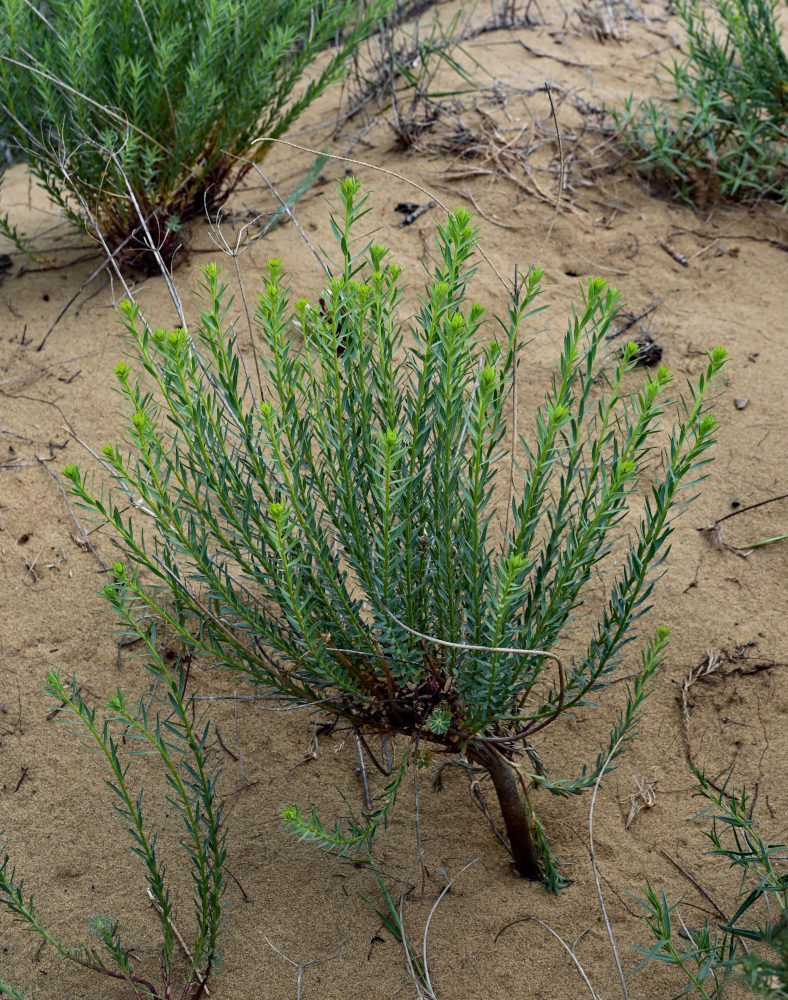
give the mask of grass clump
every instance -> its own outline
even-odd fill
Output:
[[[602,279],[591,279],[568,327],[552,384],[526,441],[507,439],[523,323],[534,312],[542,273],[535,270],[516,288],[495,337],[482,341],[483,306],[467,301],[477,236],[466,210],[456,209],[438,229],[434,270],[406,335],[400,313],[401,271],[383,246],[354,236],[366,208],[354,178],[340,182],[341,210],[330,218],[340,255],[318,305],[290,298],[281,261],[272,258],[256,309],[261,379],[252,381],[226,316],[230,307],[217,265],[203,270],[203,310],[192,332],[150,328],[130,301],[121,310],[141,367],[139,378],[125,361],[115,371],[130,408],[130,452],[108,443],[101,456],[120,493],[97,495],[76,465],[66,469],[75,496],[116,531],[128,556],[112,600],[145,633],[151,614],[166,620],[186,645],[239,671],[290,705],[317,705],[356,732],[405,736],[409,742],[376,804],[345,829],[289,808],[286,819],[300,836],[337,852],[364,847],[389,812],[408,766],[446,756],[490,777],[501,807],[516,870],[557,890],[563,881],[532,803],[533,785],[562,797],[592,788],[610,748],[575,776],[551,776],[532,741],[546,726],[592,702],[621,661],[653,587],[653,572],[667,554],[671,519],[704,462],[716,428],[707,406],[726,352],[717,348],[687,398],[670,396],[671,374],[663,367],[630,390],[636,345],[628,345],[606,374],[599,361],[618,298]],[[608,562],[607,605],[571,666],[553,650],[569,629],[600,560],[617,551],[618,565]],[[626,746],[667,638],[661,628],[649,644],[610,737],[614,757]],[[642,516],[620,537],[630,497],[644,477],[650,484]],[[677,408],[664,451],[656,453],[652,435],[668,409]]]
[[[125,243],[145,216],[166,254],[181,223],[220,206],[254,163],[261,160],[270,144],[251,145],[255,137],[279,137],[343,70],[346,63],[390,1],[314,3],[309,0],[139,0],[110,5],[96,0],[75,4],[65,0],[2,0],[0,7],[0,137],[22,153],[49,194],[78,225],[83,225],[83,208],[87,206],[113,250]]]
[[[678,903],[669,904],[664,892],[658,895],[650,883],[646,883],[646,900],[638,900],[647,912],[646,921],[656,942],[639,968],[653,958],[679,968],[689,983],[679,996],[695,992],[705,1000],[717,1000],[732,977],[742,980],[758,995],[775,1000],[788,997],[788,875],[779,871],[779,859],[785,860],[786,846],[764,843],[752,814],[753,804],[745,788],[728,792],[729,776],[722,788],[714,787],[702,770],[693,767],[698,792],[710,804],[698,815],[711,817],[711,827],[703,833],[711,845],[710,853],[725,859],[742,874],[736,913],[712,927],[707,919],[702,928],[688,929],[682,920]],[[758,951],[749,950],[754,944]]]
[[[124,981],[135,998],[198,998],[207,994],[208,981],[221,960],[220,939],[223,923],[225,840],[221,820],[223,807],[215,795],[219,769],[209,766],[206,759],[207,723],[192,722],[192,704],[186,693],[187,671],[179,663],[168,669],[157,648],[154,628],[146,634],[147,651],[151,658],[151,670],[167,694],[167,717],[150,717],[143,699],[132,709],[120,689],[104,706],[108,714],[100,721],[96,709],[88,707],[74,679],[67,683],[58,672],[49,674],[46,690],[58,703],[58,711],[70,715],[87,736],[87,741],[110,769],[107,783],[115,794],[114,806],[127,825],[132,850],[143,864],[148,895],[157,913],[161,935],[161,983],[156,985],[139,973],[134,952],[122,942],[116,922],[99,913],[91,923],[95,942],[68,946],[41,922],[32,895],[25,896],[23,883],[6,852],[0,863],[0,904],[64,958],[100,975]],[[189,951],[177,932],[166,869],[157,850],[157,836],[143,816],[143,792],[134,790],[123,747],[128,741],[136,741],[139,753],[158,757],[169,789],[168,800],[179,812],[185,829],[181,845],[186,853],[194,886],[195,925]],[[25,1000],[17,989],[0,979],[0,995]],[[113,594],[118,584],[109,584],[104,592]],[[185,960],[179,954],[179,947],[185,951]]]
[[[788,63],[777,18],[779,0],[674,0],[686,34],[686,58],[667,67],[675,93],[675,106],[649,101],[636,103],[632,95],[614,116],[639,168],[649,173],[683,199],[702,207],[716,198],[758,201],[766,197],[788,201]]]

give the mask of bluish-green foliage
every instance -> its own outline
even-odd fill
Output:
[[[400,270],[383,246],[354,237],[366,209],[352,177],[339,186],[343,210],[331,219],[340,258],[318,304],[290,298],[281,261],[271,258],[257,308],[260,378],[252,382],[226,318],[230,307],[217,265],[204,268],[204,308],[193,331],[152,329],[131,302],[122,307],[125,328],[136,343],[141,372],[123,362],[115,368],[121,392],[131,406],[130,450],[108,443],[101,456],[120,493],[98,496],[75,465],[65,470],[77,498],[113,528],[128,556],[114,570],[118,583],[107,594],[128,619],[143,612],[165,620],[189,646],[243,673],[291,703],[319,703],[357,728],[417,736],[423,749],[468,757],[495,773],[499,798],[515,764],[532,773],[530,738],[565,713],[589,703],[621,661],[648,603],[656,569],[667,553],[671,514],[687,500],[715,431],[707,400],[725,356],[718,348],[687,399],[671,397],[668,369],[637,379],[632,344],[604,372],[599,364],[618,296],[600,279],[590,279],[578,310],[570,319],[553,381],[526,440],[507,439],[522,324],[534,311],[542,273],[533,270],[516,291],[498,328],[482,337],[483,306],[466,301],[477,237],[467,212],[458,208],[438,230],[433,274],[406,334],[400,316]],[[571,629],[590,579],[618,541],[618,566],[608,562],[607,604],[570,667],[552,649]],[[649,648],[609,744],[624,749],[664,645],[663,632]],[[593,786],[607,751],[587,771],[569,778],[534,772],[533,781],[560,796]],[[643,480],[648,484],[642,516],[621,535],[630,497]],[[662,452],[652,442],[661,417],[678,406]],[[338,844],[318,822],[304,821],[303,835]],[[373,827],[388,811],[383,806],[369,817]]]

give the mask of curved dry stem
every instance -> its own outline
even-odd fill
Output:
[[[252,145],[262,142],[276,142],[304,152],[308,152],[318,156],[326,156],[327,158],[358,165],[392,176],[407,183],[432,199],[449,215],[450,210],[436,194],[410,178],[397,172],[378,165],[338,154],[331,154],[294,143],[288,140],[263,136],[253,141]],[[477,251],[494,272],[496,276],[508,293],[510,290],[504,278],[483,249],[477,246]]]
[[[611,749],[605,761],[595,782],[589,812],[589,848],[594,879],[601,910],[620,980],[624,1000],[629,1000],[629,996],[624,975],[612,929],[610,924],[601,889],[601,884],[596,864],[593,839],[593,821],[595,805],[598,791],[601,781],[608,767],[624,737],[622,736]]]
[[[418,861],[411,866],[404,883],[400,896],[398,914],[400,939],[405,953],[407,970],[418,995],[419,1000],[437,1000],[431,990],[429,995],[425,994],[422,987],[422,980],[415,966],[411,953],[411,947],[405,931],[404,916],[404,906],[405,898],[410,879]]]
[[[341,941],[331,953],[303,962],[298,962],[286,955],[270,941],[267,935],[264,935],[266,942],[272,950],[288,963],[297,969],[297,985],[296,1000],[301,1000],[301,990],[303,974],[304,970],[328,962],[337,956],[346,943],[346,937]]]
[[[330,270],[319,252],[311,242],[300,224],[297,220],[290,204],[281,196],[276,188],[262,171],[257,163],[237,154],[228,154],[234,159],[245,163],[249,168],[254,170],[280,203],[281,207],[290,219],[299,235],[306,244],[315,257],[318,263],[328,278],[332,277]],[[330,158],[339,158],[326,153],[317,153],[318,156]],[[285,140],[273,140],[272,141],[282,142]],[[305,147],[295,147],[300,149]],[[260,237],[255,237],[253,241]],[[263,140],[254,140],[258,142]]]
[[[463,650],[487,652],[494,653],[530,655],[540,655],[554,660],[562,671],[562,663],[558,656],[546,650],[511,647],[500,647],[456,642],[442,639],[420,632],[411,628],[394,615],[385,605],[384,609],[394,622],[411,634],[426,641],[445,647]]]
[[[424,969],[424,977],[430,993],[434,995],[434,992],[430,978],[427,954],[428,938],[429,930],[432,919],[445,895],[448,893],[455,881],[479,860],[478,856],[465,865],[456,876],[447,882],[447,884],[441,892],[431,910],[425,925],[423,940],[422,960]]]
[[[543,927],[557,939],[567,953],[583,979],[591,994],[593,1000],[602,1000],[594,989],[584,969],[575,954],[574,947],[586,931],[582,932],[576,940],[574,945],[571,948],[556,931],[545,922],[534,916],[530,916],[528,919],[535,921]]]
[[[565,693],[565,676],[561,659],[554,653],[543,649],[491,646],[456,642],[435,637],[411,628],[402,621],[384,605],[384,610],[395,623],[409,633],[424,640],[443,647],[463,650],[518,655],[538,655],[555,661],[558,667],[559,677],[559,697],[555,710],[535,727],[531,724],[536,720],[531,719],[524,729],[515,734],[498,737],[483,737],[485,743],[507,742],[532,735],[544,728],[556,719],[563,709]]]

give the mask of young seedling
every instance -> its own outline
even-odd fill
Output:
[[[120,689],[104,705],[109,714],[100,722],[95,708],[88,707],[74,679],[67,683],[59,673],[50,673],[45,691],[57,701],[59,711],[70,714],[85,731],[89,742],[111,772],[107,783],[116,795],[115,807],[126,823],[132,850],[143,863],[148,895],[158,915],[162,940],[161,983],[157,986],[137,972],[134,954],[121,941],[116,923],[99,914],[91,924],[97,943],[67,946],[40,921],[31,895],[25,896],[22,882],[6,853],[0,865],[0,902],[20,922],[46,941],[61,957],[104,976],[125,981],[136,1000],[190,1000],[208,995],[208,980],[220,960],[219,940],[223,924],[222,901],[225,885],[224,831],[221,827],[222,805],[216,802],[217,769],[206,762],[207,724],[191,722],[185,668],[168,669],[158,650],[153,627],[144,636],[153,671],[166,692],[168,704],[167,718],[150,718],[144,700],[132,711]],[[159,757],[169,789],[169,800],[180,813],[186,833],[181,843],[187,855],[195,888],[194,902],[196,925],[191,947],[186,947],[175,924],[165,868],[156,850],[157,838],[143,818],[142,792],[134,793],[120,742],[111,733],[115,726],[122,727],[125,740],[139,740],[140,752]],[[178,945],[183,949],[189,962],[183,981],[179,983],[177,953]],[[0,995],[25,1000],[20,993],[0,978]],[[115,585],[110,584],[105,591],[115,593]]]

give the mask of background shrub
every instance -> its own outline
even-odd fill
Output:
[[[344,64],[387,7],[390,0],[345,1],[317,4],[310,0],[155,0],[109,3],[98,0],[1,0],[0,13],[0,139],[9,131],[53,199],[78,223],[83,224],[83,200],[115,249],[140,223],[139,215],[156,218],[153,232],[167,244],[170,234],[188,219],[219,206],[251,167],[237,158],[260,161],[268,145],[249,145],[257,136],[281,136],[300,113],[343,71]],[[315,71],[314,62],[329,46]]]
[[[649,101],[636,105],[632,96],[615,117],[639,167],[653,174],[682,198],[702,206],[718,197],[756,200],[767,197],[788,200],[788,63],[777,21],[778,0],[674,0],[687,36],[687,59],[674,61],[669,73],[676,92],[676,106]]]

